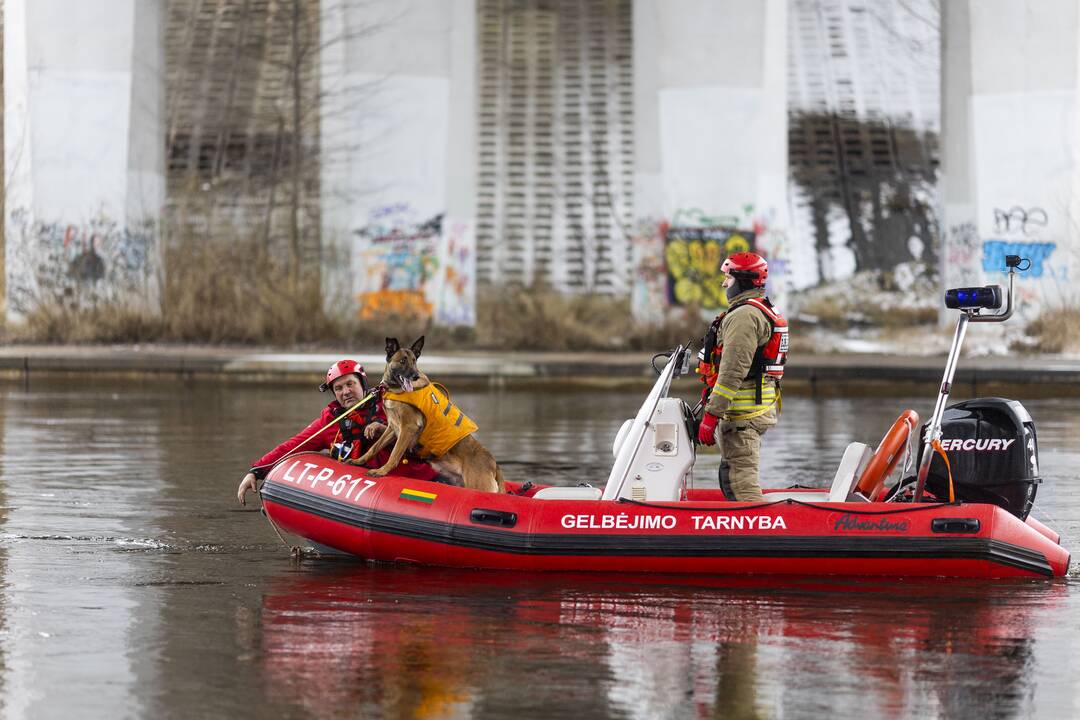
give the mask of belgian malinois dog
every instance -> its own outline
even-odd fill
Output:
[[[473,435],[469,433],[440,456],[429,459],[432,465],[439,473],[460,478],[466,488],[492,492],[504,492],[504,479],[494,457]],[[416,444],[424,429],[426,422],[424,414],[411,404],[385,397],[384,407],[388,421],[386,430],[365,454],[353,462],[362,466],[394,439],[394,445],[389,459],[382,467],[369,471],[368,476],[382,477],[397,467],[406,452]],[[386,338],[386,366],[381,381],[390,393],[407,393],[431,385],[429,378],[417,368],[417,360],[423,348],[424,340],[423,335],[408,348],[402,348],[396,338]]]

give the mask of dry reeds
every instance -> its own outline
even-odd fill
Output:
[[[286,271],[260,250],[255,241],[206,242],[184,239],[166,248],[159,314],[135,300],[123,301],[42,299],[25,317],[23,324],[6,329],[9,340],[42,343],[130,343],[163,342],[216,344],[256,344],[284,346],[335,341],[344,337],[343,324],[334,322],[324,313],[317,281],[307,277],[290,283]]]
[[[1080,308],[1059,308],[1044,311],[1027,325],[1025,329],[1026,337],[1012,344],[1010,349],[1021,352],[1047,354],[1070,353],[1080,353]]]
[[[187,241],[166,251],[166,272],[162,300],[163,338],[176,342],[263,344],[285,346],[341,339],[342,333],[341,320],[329,318],[324,312],[317,280],[305,275],[295,282],[289,280],[288,273],[254,242],[214,243],[198,243]]]
[[[527,288],[499,288],[482,292],[477,299],[477,323],[475,343],[478,348],[501,350],[570,351],[589,350],[638,349],[661,350],[702,335],[708,323],[701,320],[695,308],[676,308],[662,325],[649,325],[636,322],[632,316],[629,299],[596,294],[566,295],[544,286]]]
[[[7,340],[38,343],[172,343],[256,345],[280,347],[319,347],[342,346],[382,348],[386,336],[396,336],[407,342],[426,333],[429,347],[456,350],[535,351],[662,350],[701,336],[707,324],[694,308],[672,310],[667,321],[657,326],[634,322],[628,299],[595,294],[567,296],[547,287],[484,289],[477,296],[477,327],[448,328],[433,326],[426,316],[397,314],[359,319],[350,310],[335,314],[325,311],[317,279],[303,276],[296,284],[289,281],[287,271],[254,240],[207,241],[194,236],[175,239],[165,251],[160,315],[129,302],[42,301],[27,315],[22,326],[7,329]]]

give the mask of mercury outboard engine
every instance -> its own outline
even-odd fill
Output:
[[[979,398],[951,405],[942,414],[940,443],[949,460],[956,497],[965,502],[997,504],[1022,520],[1026,519],[1033,505],[1038,483],[1040,483],[1036,432],[1034,422],[1020,402],[1002,398]],[[925,488],[938,498],[949,498],[948,471],[939,453],[933,453]],[[919,452],[926,452],[925,443]],[[925,425],[922,437],[926,438]]]

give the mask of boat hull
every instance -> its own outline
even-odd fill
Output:
[[[1070,555],[1049,536],[996,506],[984,504],[906,504],[805,502],[793,499],[764,504],[727,503],[709,491],[691,492],[686,502],[644,503],[581,500],[539,500],[527,495],[481,493],[458,487],[396,477],[368,478],[361,468],[344,465],[317,454],[305,453],[290,458],[273,469],[261,490],[265,512],[278,527],[318,543],[368,560],[454,567],[538,571],[601,571],[721,575],[760,574],[795,575],[939,576],[996,578],[1064,576]]]

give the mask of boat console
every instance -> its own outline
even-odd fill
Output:
[[[682,399],[669,396],[671,381],[689,371],[690,349],[680,345],[672,353],[635,418],[624,422],[613,443],[614,463],[602,496],[603,500],[674,501],[683,499],[696,457],[693,413]]]

